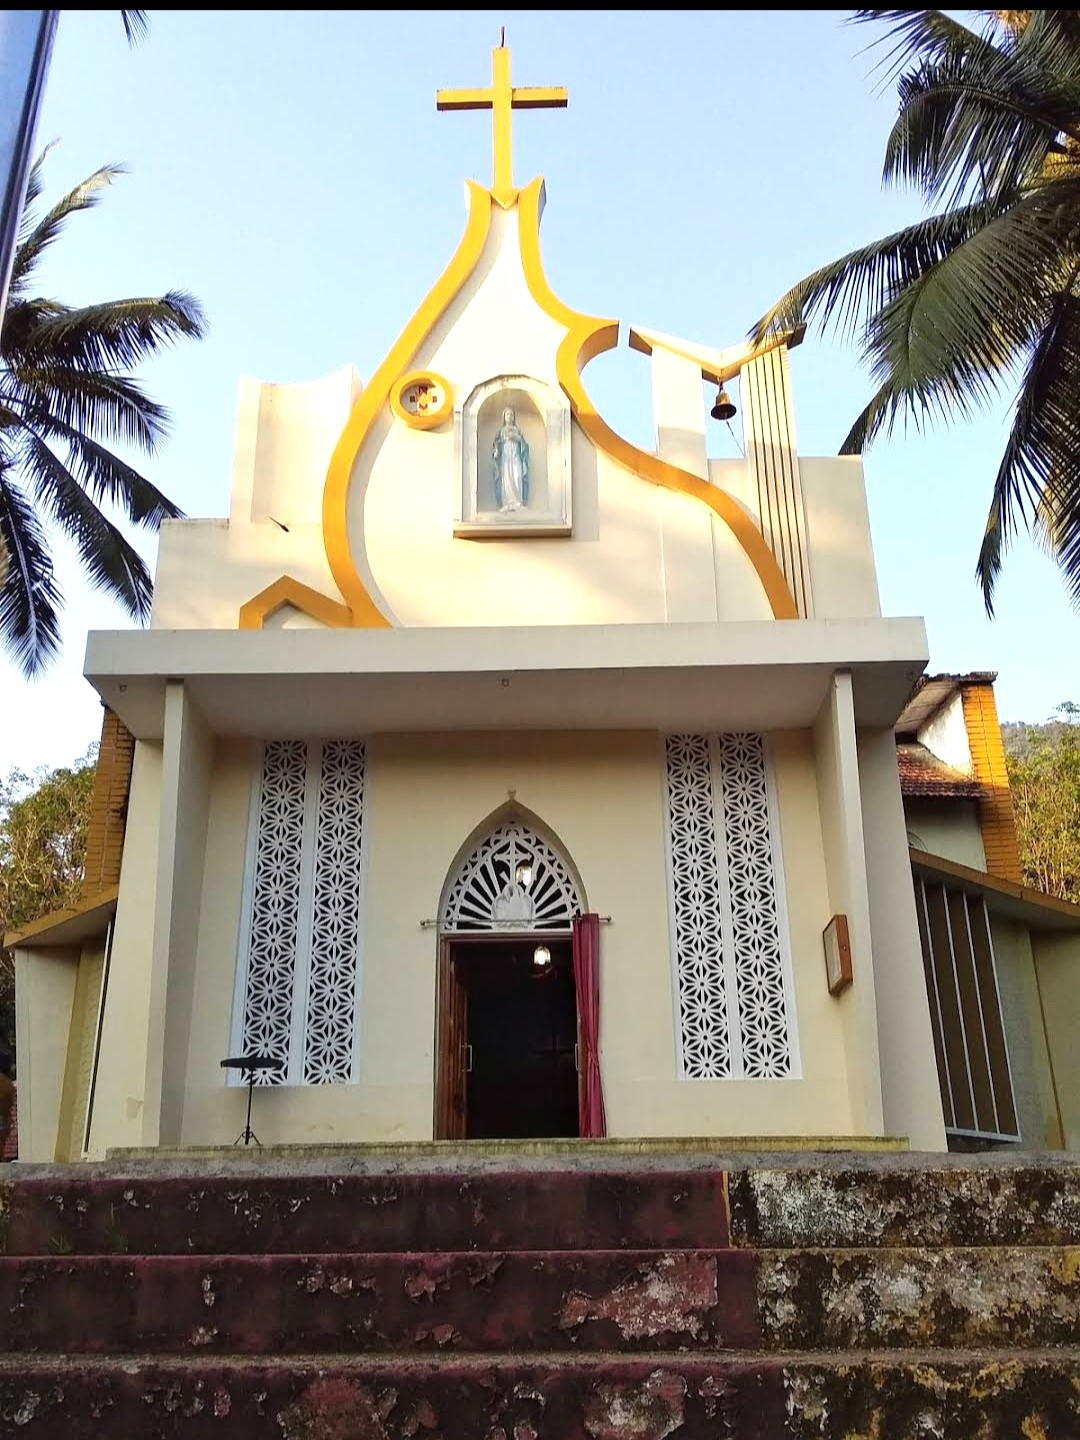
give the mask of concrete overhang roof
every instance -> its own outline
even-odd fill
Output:
[[[931,882],[943,882],[972,894],[982,894],[991,911],[1007,918],[1025,922],[1033,930],[1080,932],[1080,906],[1045,893],[989,874],[916,848],[910,847],[910,857],[913,872]]]
[[[0,938],[6,948],[36,948],[73,946],[88,938],[105,932],[117,906],[118,886],[113,886],[78,901],[75,905],[52,912],[7,933]]]
[[[279,738],[405,731],[533,729],[686,729],[692,731],[801,728],[814,722],[835,671],[852,671],[857,724],[872,727],[892,727],[928,659],[927,642],[921,618],[840,620],[372,630],[203,630],[91,632],[88,639],[84,674],[137,739],[161,739],[163,732],[165,683],[181,679],[214,733]]]
[[[967,684],[992,684],[996,678],[996,672],[977,671],[954,674],[946,673],[920,677],[913,693],[897,719],[896,728],[898,734],[916,734],[936,714],[955,692]]]

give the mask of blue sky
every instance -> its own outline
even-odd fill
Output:
[[[210,336],[152,363],[143,377],[174,414],[174,436],[146,472],[191,515],[224,515],[229,498],[237,377],[303,381],[351,363],[369,377],[455,247],[464,222],[463,178],[490,179],[490,117],[436,113],[436,88],[489,84],[491,48],[505,24],[518,84],[566,84],[570,108],[515,115],[515,180],[545,175],[549,197],[543,232],[546,269],[555,289],[571,306],[716,345],[733,344],[776,296],[813,267],[918,215],[917,198],[880,189],[880,162],[896,99],[871,73],[870,28],[844,25],[844,11],[439,11],[152,11],[150,38],[128,51],[117,11],[63,12],[38,137],[61,141],[47,161],[47,197],[106,162],[125,161],[131,169],[92,214],[76,217],[41,272],[44,292],[74,302],[187,287],[201,299],[210,317]],[[934,669],[997,669],[1001,715],[1040,721],[1063,699],[1080,699],[1080,623],[1050,562],[1025,540],[1011,553],[990,623],[972,577],[987,499],[1005,433],[1005,410],[976,424],[894,435],[867,454],[866,470],[884,613],[925,615]],[[32,685],[0,661],[3,713],[0,767],[64,763],[83,752],[100,727],[100,705],[81,675],[86,630],[126,624],[116,606],[81,585],[63,548],[60,571],[69,600],[63,659]],[[853,350],[812,336],[792,357],[799,449],[808,454],[833,453],[870,390]],[[650,443],[648,362],[624,349],[592,364],[587,382],[609,421],[639,442]],[[730,439],[714,431],[716,453],[733,453]]]

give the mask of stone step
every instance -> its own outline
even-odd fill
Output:
[[[1024,1164],[992,1157],[965,1157],[965,1164],[926,1164],[926,1157],[912,1157],[913,1164],[879,1157],[858,1165],[825,1165],[734,1169],[728,1174],[731,1244],[753,1248],[905,1246],[1080,1245],[1080,1162],[1055,1156]]]
[[[116,1176],[84,1166],[0,1182],[0,1251],[9,1255],[113,1254],[302,1254],[330,1252],[596,1249],[722,1248],[728,1244],[723,1174],[706,1171],[499,1171],[462,1177],[451,1172],[420,1173],[219,1171]]]
[[[0,1432],[28,1440],[221,1440],[450,1440],[690,1440],[820,1440],[840,1436],[909,1440],[1067,1440],[1080,1433],[1080,1351],[986,1351],[945,1354],[933,1350],[798,1357],[751,1352],[736,1357],[667,1353],[631,1358],[620,1355],[486,1355],[452,1358],[286,1357],[167,1360],[134,1356],[98,1359],[0,1357]]]
[[[1072,1248],[1001,1247],[835,1251],[649,1251],[320,1254],[311,1256],[64,1257],[0,1258],[0,1349],[13,1352],[117,1353],[132,1350],[185,1354],[434,1352],[691,1348],[701,1352],[753,1346],[787,1351],[1065,1345],[1080,1340],[1080,1252]]]
[[[755,1346],[760,1342],[755,1257],[749,1252],[539,1252],[282,1256],[0,1258],[0,1349],[7,1351],[65,1351],[74,1355],[142,1350],[185,1354],[363,1352],[456,1353],[466,1351],[714,1348]]]
[[[856,1250],[776,1250],[755,1253],[762,1343],[783,1350],[867,1350],[917,1346],[952,1348],[1050,1346],[1080,1343],[1080,1250],[1071,1247],[879,1248]]]

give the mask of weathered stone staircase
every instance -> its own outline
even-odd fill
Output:
[[[1067,1161],[959,1163],[905,1156],[810,1156],[723,1160],[589,1157],[573,1162],[403,1163],[343,1158],[14,1168],[1,1186],[4,1253],[0,1266],[0,1436],[89,1440],[217,1437],[246,1440],[767,1440],[824,1436],[844,1440],[1071,1440],[1080,1432],[1080,1169]]]

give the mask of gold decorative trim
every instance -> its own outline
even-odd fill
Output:
[[[348,492],[355,462],[371,429],[389,399],[391,388],[479,262],[490,230],[493,199],[490,192],[472,181],[468,182],[469,213],[466,227],[457,251],[355,403],[330,460],[323,495],[323,537],[329,567],[350,612],[350,624],[358,628],[388,627],[392,624],[370,594],[353,561],[348,540],[347,521]]]
[[[704,380],[721,385],[734,378],[751,362],[780,347],[793,348],[800,344],[805,335],[805,325],[794,329],[773,334],[757,344],[747,342],[726,352],[716,352],[724,359],[721,365],[711,365],[702,354],[671,343],[666,339],[631,327],[629,333],[629,347],[650,357],[655,349],[662,349],[689,361],[699,367]]]
[[[453,388],[445,378],[429,370],[410,371],[398,379],[390,390],[390,403],[395,416],[411,428],[419,430],[434,429],[446,423],[453,413]],[[441,392],[442,398],[434,408],[418,411],[409,410],[404,403],[404,395],[412,386],[425,386]]]
[[[755,568],[776,619],[798,619],[798,610],[788,582],[756,524],[730,494],[650,453],[640,450],[611,429],[596,410],[581,380],[581,372],[590,359],[616,346],[618,338],[618,322],[587,316],[568,307],[553,293],[544,274],[539,245],[540,201],[543,183],[539,176],[519,193],[519,230],[522,264],[531,294],[544,311],[569,330],[556,355],[556,374],[577,421],[595,446],[628,470],[662,488],[688,494],[704,502],[728,526]]]
[[[486,88],[440,89],[436,96],[437,110],[491,110],[493,127],[493,184],[490,192],[493,199],[502,209],[510,209],[517,200],[519,192],[512,182],[512,110],[517,109],[566,108],[568,101],[566,87],[513,87],[511,79],[511,55],[504,42],[492,50],[492,85]]]
[[[263,628],[266,620],[287,604],[332,628],[347,628],[353,624],[351,612],[347,606],[343,605],[291,576],[281,577],[242,605],[239,614],[239,630],[258,630]]]

